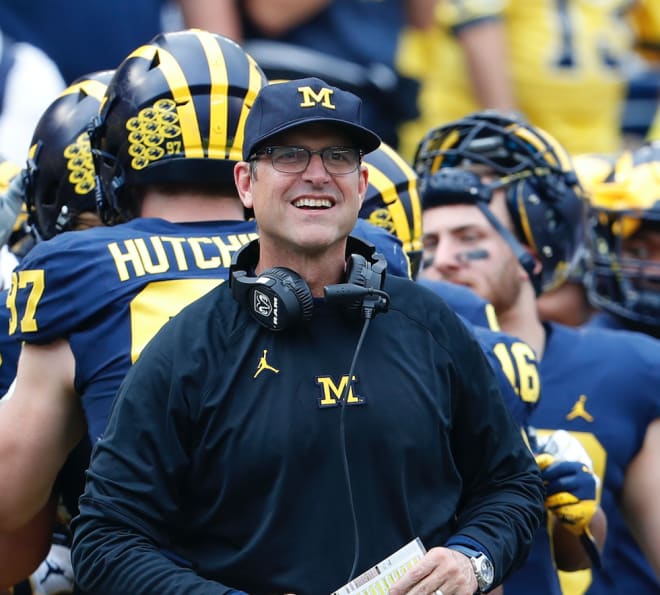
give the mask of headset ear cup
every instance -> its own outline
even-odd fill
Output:
[[[282,330],[288,327],[311,319],[313,311],[313,297],[308,285],[296,272],[285,267],[275,267],[262,272],[258,277],[274,279],[276,283],[270,288],[270,293],[273,298],[279,298],[282,310],[279,314],[279,321],[277,325],[273,326],[271,330]]]
[[[345,283],[357,285],[361,287],[367,287],[368,274],[370,265],[367,260],[363,255],[354,253],[349,255],[346,265]],[[350,311],[355,311],[359,312],[362,305],[362,299],[358,297],[355,301],[347,306]]]
[[[250,276],[259,258],[259,240],[255,239],[244,246],[235,253],[230,269],[229,283],[233,297],[245,308],[254,319],[269,330],[278,331],[311,319],[314,307],[313,296],[306,282],[294,271],[285,267],[273,267],[256,276]]]
[[[358,285],[362,287],[366,287],[368,268],[369,264],[365,257],[359,254],[350,254],[346,264],[345,283]]]

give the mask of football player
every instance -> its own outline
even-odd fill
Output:
[[[587,188],[589,197],[589,214],[587,226],[587,265],[586,286],[589,300],[598,310],[587,323],[588,327],[640,332],[656,338],[660,336],[660,141],[653,141],[633,150],[624,151],[616,160],[609,162],[609,170],[591,181]],[[650,447],[660,431],[660,424],[656,419],[647,429],[644,447],[634,459],[634,470],[641,469],[630,476],[629,482],[636,480],[635,489],[625,490],[621,505],[629,521],[631,532],[653,566],[655,572],[654,579],[646,579],[657,588],[660,581],[660,546],[657,529],[660,518],[652,500],[637,495],[649,494],[654,487],[652,474],[643,474],[657,462]],[[636,562],[638,554],[636,545],[626,533],[622,546],[628,557]],[[650,576],[647,563],[641,563],[638,571],[642,577]]]
[[[563,283],[555,288],[545,291],[536,298],[540,319],[557,322],[565,325],[577,327],[587,323],[596,310],[587,297],[587,290],[585,285],[586,263],[586,250],[583,244],[578,260]],[[602,181],[610,173],[615,156],[609,154],[590,153],[573,155],[573,166],[580,183],[588,196],[588,189],[593,183]]]
[[[430,131],[420,143],[415,164],[423,179],[422,191],[425,262],[421,275],[468,286],[493,304],[502,329],[530,344],[539,359],[543,395],[532,415],[532,425],[542,429],[541,438],[559,429],[574,429],[563,420],[547,419],[547,409],[569,410],[585,396],[602,388],[595,374],[583,375],[577,371],[588,364],[588,353],[577,348],[582,336],[560,325],[543,324],[538,317],[535,296],[561,284],[570,272],[581,245],[584,207],[582,191],[566,151],[550,135],[515,118],[492,112],[480,112]],[[570,472],[562,490],[555,471],[540,459],[548,485],[547,509],[552,520],[553,548],[551,556],[541,532],[527,564],[505,582],[506,593],[561,593],[551,562],[568,571],[598,564],[590,533],[601,546],[605,533],[605,519],[595,506],[597,499],[592,483],[587,490],[589,469],[576,460],[562,470]],[[608,495],[613,477],[605,476],[602,452],[590,437],[580,435],[603,485],[603,509],[609,518]],[[560,355],[570,350],[572,354],[570,361]],[[610,348],[618,352],[621,346],[613,343]],[[621,414],[621,423],[631,420]],[[466,251],[476,257],[464,258]],[[558,506],[558,499],[569,507]],[[618,405],[623,408],[625,398]]]
[[[632,151],[624,151],[602,179],[589,186],[589,215],[587,228],[588,268],[586,279],[589,300],[600,310],[589,320],[589,326],[624,329],[642,332],[660,338],[660,141],[648,143]]]
[[[63,231],[89,227],[100,224],[96,211],[94,173],[87,131],[87,127],[97,113],[113,71],[100,71],[81,78],[65,89],[48,107],[41,116],[34,131],[26,167],[14,173],[10,189],[5,189],[21,204],[26,205],[28,225],[36,240],[45,240]],[[75,457],[65,465],[66,471],[60,474],[58,484],[64,493],[55,542],[51,546],[49,555],[28,581],[14,587],[15,592],[52,593],[54,588],[59,592],[73,589],[72,576],[68,554],[68,536],[64,521],[77,510],[75,503],[83,482],[82,477],[74,475]],[[21,346],[17,340],[7,334],[10,311],[3,307],[0,312],[5,331],[0,336],[0,394],[6,393],[14,379]],[[20,549],[17,545],[17,534],[0,536],[0,585],[4,586],[26,576],[30,569],[19,563]],[[38,562],[37,552],[45,546],[29,528],[26,535],[27,553],[36,556],[30,563]],[[83,442],[76,454],[85,454],[89,446]],[[5,304],[8,292],[4,290],[0,299]]]

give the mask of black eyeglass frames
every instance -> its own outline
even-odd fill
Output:
[[[312,156],[318,154],[321,158],[324,166],[328,173],[338,175],[348,174],[355,171],[358,167],[363,153],[358,148],[341,146],[332,146],[316,151],[297,146],[272,146],[261,149],[253,154],[250,158],[250,161],[262,155],[269,155],[273,168],[280,172],[293,174],[302,173],[308,166]]]

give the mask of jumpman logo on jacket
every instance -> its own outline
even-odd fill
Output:
[[[567,414],[566,419],[570,421],[575,419],[579,417],[583,418],[586,422],[593,422],[594,418],[586,409],[586,403],[587,399],[586,395],[581,395],[573,406],[570,412]]]
[[[271,371],[278,375],[279,370],[268,364],[267,360],[267,356],[268,350],[263,350],[263,354],[260,359],[258,363],[257,369],[253,377],[255,378],[262,372],[266,370]]]

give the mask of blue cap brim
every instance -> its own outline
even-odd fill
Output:
[[[338,128],[348,135],[357,147],[365,154],[375,150],[380,146],[381,140],[379,136],[370,130],[362,126],[344,120],[325,117],[313,117],[291,121],[269,131],[265,134],[255,139],[250,147],[244,147],[244,157],[245,159],[254,154],[255,151],[266,144],[268,140],[284,132],[310,124],[328,124]]]

